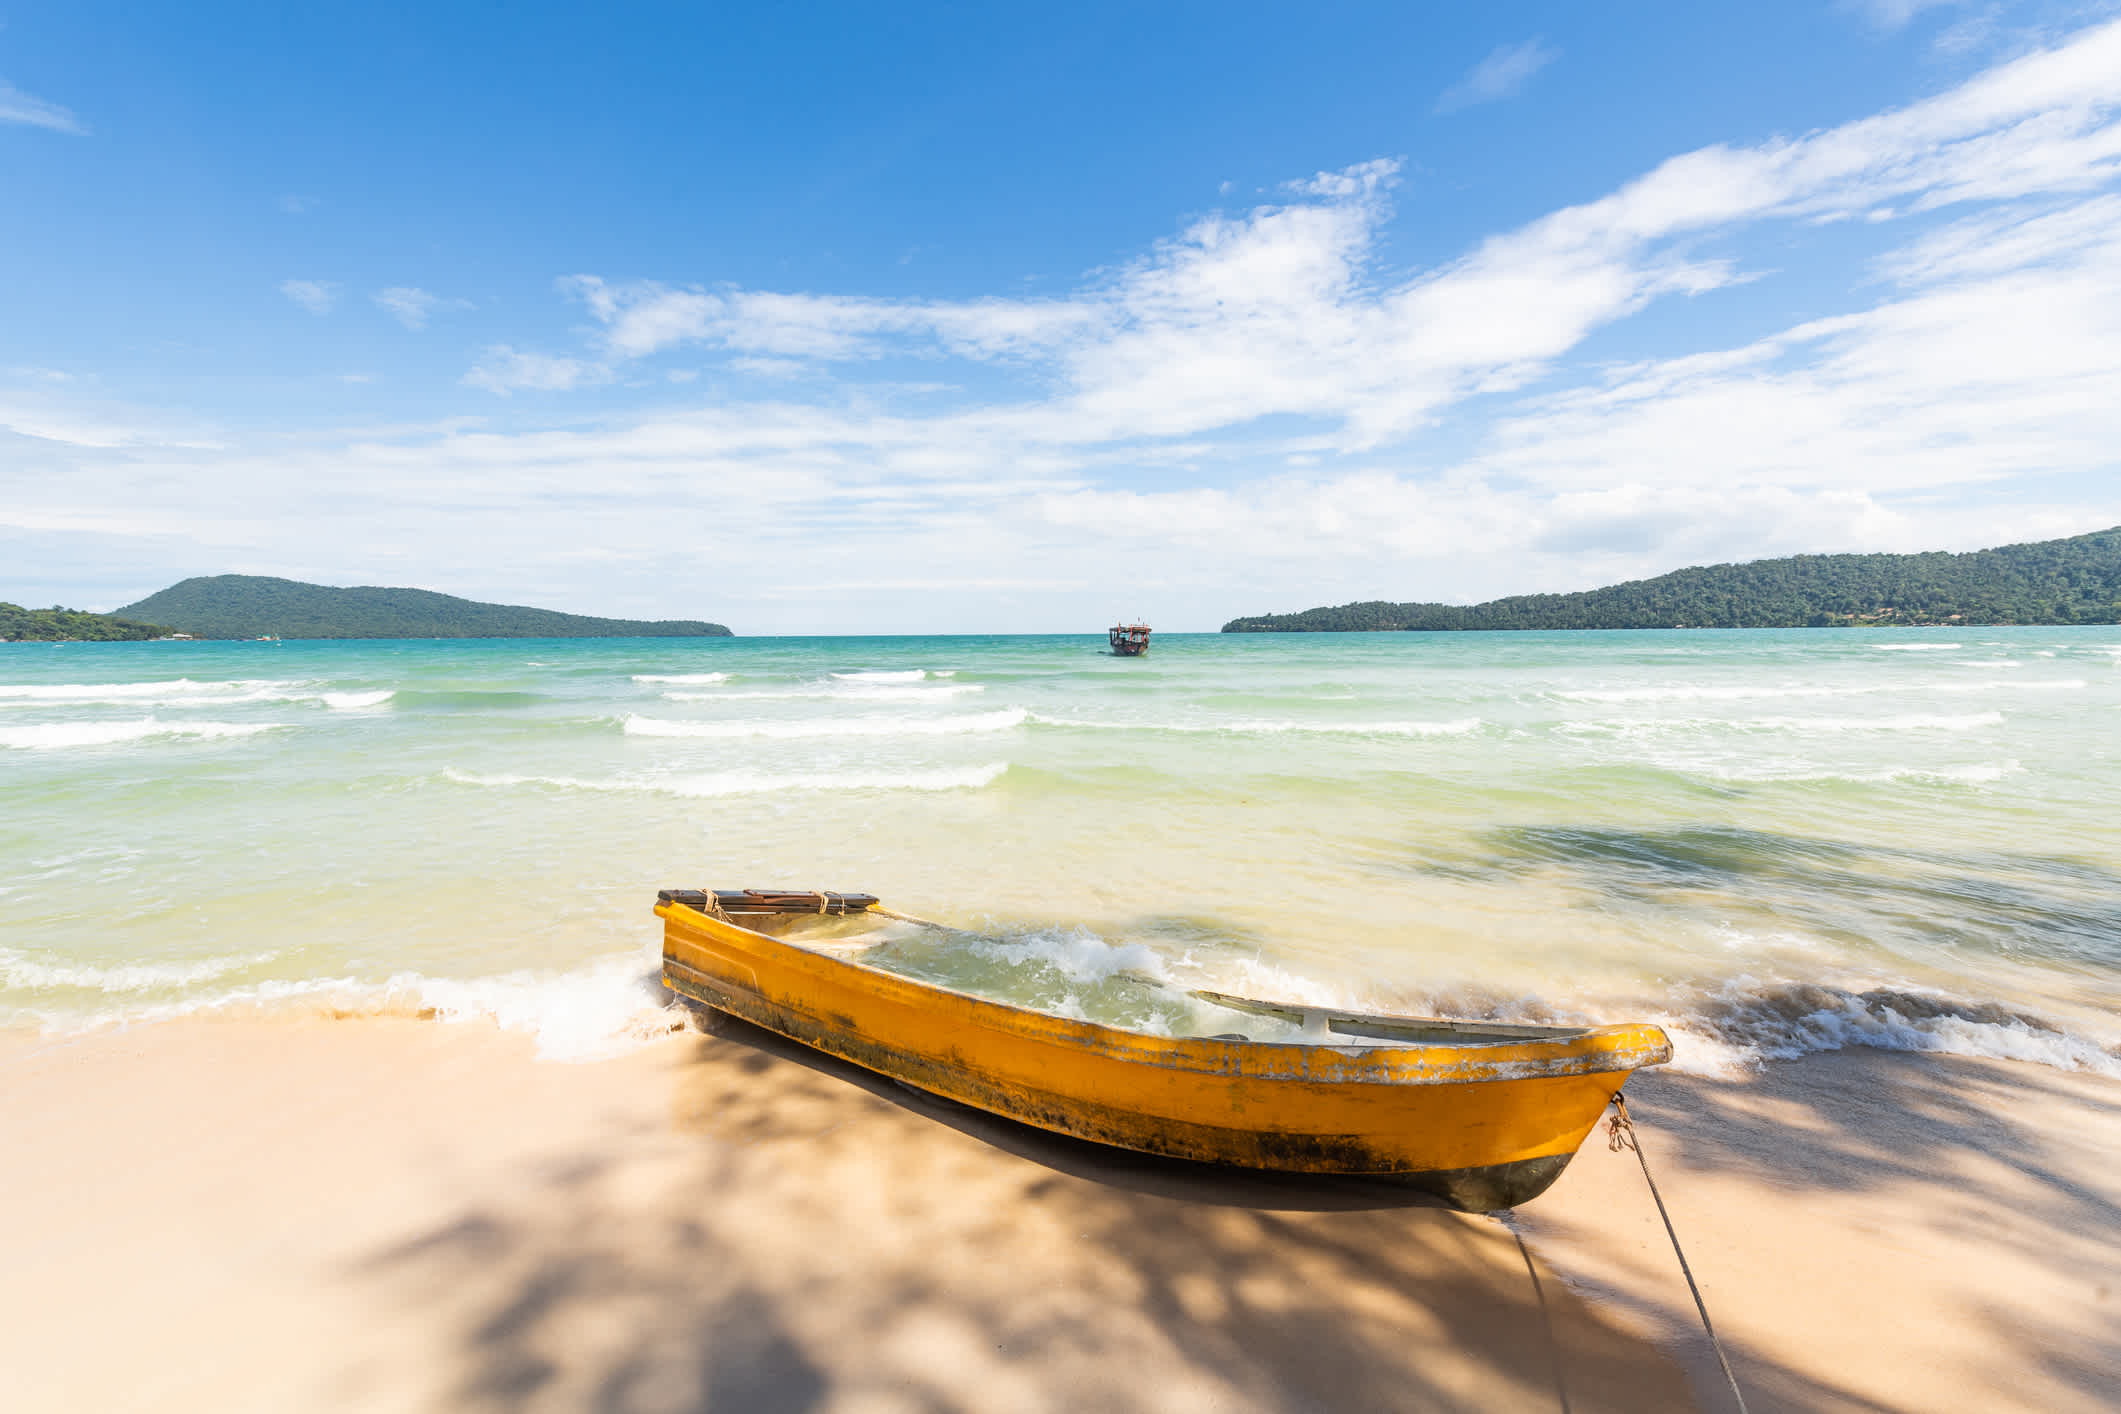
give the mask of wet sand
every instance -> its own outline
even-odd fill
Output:
[[[1449,1212],[1387,1185],[1261,1179],[1148,1160],[1058,1139],[932,1100],[741,1026],[673,1037],[615,1061],[539,1063],[525,1040],[480,1026],[369,1020],[194,1020],[68,1040],[0,1036],[0,1405],[10,1409],[1011,1410],[1618,1410],[1719,1407],[1720,1388],[1633,1162],[1594,1141],[1555,1189],[1509,1222]],[[2115,1166],[2121,1084],[2016,1065],[1846,1054],[1777,1067],[1748,1083],[1650,1077],[1636,1084],[1643,1137],[1755,1408],[2099,1408],[2121,1365]]]

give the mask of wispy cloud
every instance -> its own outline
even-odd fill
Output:
[[[289,193],[278,198],[277,205],[282,212],[289,215],[304,215],[316,209],[320,204],[319,198],[308,195]]]
[[[1443,92],[1436,101],[1434,111],[1440,114],[1455,112],[1469,107],[1510,98],[1519,94],[1536,74],[1560,56],[1560,51],[1546,44],[1542,38],[1536,37],[1517,44],[1499,46],[1461,79]]]
[[[1877,28],[1888,31],[1894,31],[1904,28],[1917,16],[1927,10],[1946,8],[1961,8],[1967,0],[1843,0],[1843,8],[1855,11]]]
[[[1180,623],[1339,599],[1471,596],[1630,577],[1686,562],[1813,549],[1963,547],[2121,522],[2114,448],[2121,445],[2121,196],[2121,25],[2105,25],[1912,105],[1798,137],[1683,152],[1594,200],[1554,210],[1413,273],[1384,261],[1397,168],[1387,160],[1308,177],[1249,209],[1207,216],[1057,298],[939,301],[574,277],[563,288],[591,320],[586,344],[565,357],[494,345],[462,381],[496,394],[652,383],[648,406],[537,421],[547,402],[528,398],[489,425],[391,430],[243,453],[84,449],[65,474],[11,484],[0,505],[51,518],[115,504],[154,513],[164,527],[218,516],[310,524],[316,497],[330,495],[349,558],[372,546],[462,545],[472,516],[491,565],[557,566],[598,547],[685,593],[746,584],[757,605],[816,602],[782,547],[730,537],[710,564],[640,550],[643,516],[769,516],[792,535],[887,544],[918,581],[1065,581],[1092,586],[1012,624],[1059,628],[1120,582]],[[1777,224],[1892,214],[1876,228],[1892,253],[1845,272],[1852,287],[1840,312],[1675,356],[1592,364],[1586,342],[1658,302],[1708,293],[1750,276],[1739,253],[1777,240]],[[706,348],[722,360],[834,376],[673,389],[650,360]],[[917,601],[884,591],[778,620],[786,628],[904,626]],[[959,386],[912,391],[897,360],[927,359]],[[1447,442],[1425,432],[1445,417],[1464,418]]]
[[[517,390],[564,391],[609,381],[610,371],[602,364],[517,350],[505,344],[487,347],[478,365],[464,375],[462,382],[506,397]]]
[[[8,82],[0,79],[0,123],[12,123],[33,126],[71,135],[86,136],[88,130],[70,109],[27,93]]]
[[[279,287],[280,292],[296,304],[314,315],[326,315],[332,310],[336,302],[338,286],[331,282],[291,279],[282,282]]]
[[[372,296],[375,303],[395,318],[409,330],[425,329],[433,314],[439,311],[470,309],[472,302],[459,298],[438,296],[418,287],[388,287]]]

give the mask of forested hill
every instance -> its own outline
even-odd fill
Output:
[[[1683,569],[1660,577],[1575,593],[1515,596],[1472,606],[1378,601],[1231,620],[1223,632],[1439,631],[1978,624],[2072,624],[2121,622],[2121,527],[2081,536],[1966,553],[1812,555]]]
[[[723,625],[696,621],[636,621],[587,617],[541,609],[484,603],[419,589],[370,587],[336,588],[261,576],[224,575],[190,578],[116,612],[147,618],[201,638],[242,639],[275,636],[285,639],[625,637],[730,636]]]
[[[34,610],[0,600],[0,641],[132,641],[154,639],[171,631],[162,626],[86,611],[61,608]]]

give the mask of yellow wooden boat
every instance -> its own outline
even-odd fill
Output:
[[[926,1091],[1034,1126],[1130,1150],[1254,1169],[1399,1177],[1468,1210],[1489,1211],[1526,1202],[1553,1183],[1633,1070],[1670,1059],[1670,1042],[1658,1027],[1642,1024],[1577,1028],[1486,1024],[1319,1009],[1205,992],[1194,994],[1230,1011],[1262,1017],[1279,1040],[1233,1032],[1196,1036],[1153,1035],[1042,1013],[888,972],[834,952],[861,913],[901,919],[865,895],[666,890],[655,911],[664,920],[663,983],[687,998]]]

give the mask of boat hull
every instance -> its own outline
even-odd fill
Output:
[[[1408,1047],[1256,1042],[1152,1036],[1039,1013],[944,989],[808,950],[678,905],[665,905],[664,984],[688,998],[917,1088],[1037,1127],[1131,1150],[1189,1160],[1277,1171],[1397,1176],[1475,1211],[1513,1206],[1543,1191],[1559,1174],[1633,1068],[1669,1058],[1669,1044],[1655,1027],[1598,1028],[1566,1041]]]

